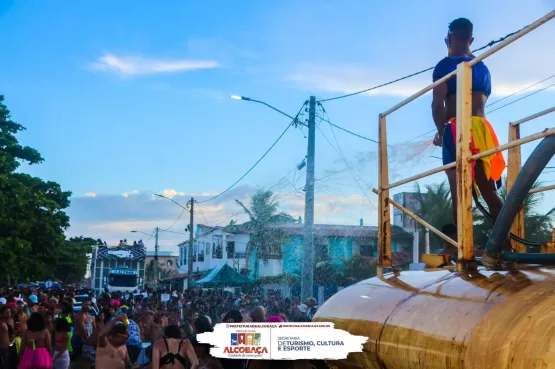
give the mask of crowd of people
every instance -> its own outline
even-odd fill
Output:
[[[173,369],[192,368],[215,369],[309,368],[323,364],[303,360],[291,361],[272,361],[229,359],[216,358],[210,355],[210,346],[197,342],[196,335],[213,331],[215,324],[223,322],[307,322],[311,320],[318,308],[316,299],[310,298],[303,302],[298,298],[284,298],[278,293],[264,293],[260,290],[254,290],[247,294],[236,295],[224,290],[192,290],[182,292],[148,293],[144,291],[136,291],[130,294],[106,293],[97,296],[91,291],[84,299],[81,292],[66,290],[47,290],[19,288],[0,289],[0,368],[13,369],[92,369],[125,369],[132,368]],[[81,301],[74,300],[78,294]]]

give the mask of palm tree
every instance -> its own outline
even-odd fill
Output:
[[[291,223],[295,221],[291,216],[283,212],[278,212],[278,203],[272,191],[266,190],[258,190],[251,198],[251,203],[248,207],[237,199],[236,202],[249,217],[249,221],[241,225],[240,228],[250,233],[250,239],[246,249],[246,267],[248,271],[250,259],[254,251],[256,260],[261,259],[265,264],[270,259],[281,255],[281,250],[282,244],[288,240],[288,236],[281,230],[272,227],[273,225],[287,223]],[[258,272],[258,262],[255,262],[255,270],[251,271],[256,276]]]
[[[416,213],[433,226],[440,230],[444,225],[452,222],[452,205],[449,188],[445,181],[438,185],[425,185],[425,193],[417,183],[416,185],[417,200],[421,209]],[[555,216],[555,208],[550,209],[547,213],[543,214],[538,213],[536,209],[542,202],[544,193],[534,193],[527,196],[524,203],[525,229],[526,240],[544,242],[550,240]],[[474,215],[474,240],[476,245],[485,246],[489,236],[492,226],[491,222],[479,211],[475,208]],[[432,249],[441,247],[443,243],[437,236],[433,235],[430,239]],[[503,180],[503,185],[499,192],[503,200],[506,196],[506,180]],[[542,187],[541,182],[536,182],[532,188]],[[481,202],[487,210],[486,202],[481,199]],[[423,240],[421,239],[420,245],[423,245]],[[420,236],[423,237],[423,231]]]
[[[544,193],[540,193],[527,194],[523,205],[524,211],[525,240],[540,242],[545,242],[550,241],[555,219],[555,206],[544,214],[539,213],[536,209],[541,205],[544,197]],[[491,221],[484,216],[480,211],[475,216],[475,240],[485,245],[492,227]],[[503,180],[503,185],[499,191],[500,196],[505,200],[507,193],[506,180]],[[531,189],[539,188],[543,186],[542,182],[535,182]],[[481,202],[487,210],[486,202],[481,200]]]
[[[416,182],[416,197],[420,210],[416,212],[420,217],[431,225],[440,230],[445,225],[453,222],[452,217],[452,205],[449,187],[445,181],[437,185],[428,185],[424,186],[425,192],[423,192],[419,184]],[[430,244],[431,250],[442,248],[443,241],[434,234],[430,232]],[[420,231],[420,245],[422,249],[424,245],[424,228],[418,225]]]

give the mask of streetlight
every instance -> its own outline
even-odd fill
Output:
[[[306,124],[297,121],[297,118],[292,116],[273,106],[265,102],[259,100],[251,99],[251,98],[238,95],[231,95],[231,98],[237,100],[241,100],[253,102],[261,104],[268,107],[273,110],[289,118],[295,122],[292,123],[297,124],[301,124],[306,126]]]
[[[187,202],[186,206],[184,206],[170,198],[159,194],[155,194],[155,196],[168,200],[172,202],[183,209],[190,212],[190,216],[189,233],[189,245],[187,261],[188,267],[187,286],[188,290],[192,288],[193,259],[193,224],[194,220],[193,216],[194,212],[194,203],[195,201],[193,197]]]
[[[315,150],[315,132],[316,126],[315,122],[316,114],[316,98],[312,95],[308,101],[309,111],[308,123],[300,122],[294,117],[262,101],[252,99],[247,97],[236,95],[231,95],[232,99],[249,101],[261,104],[291,119],[293,124],[296,126],[300,124],[308,128],[308,143],[306,161],[307,169],[305,191],[305,213],[303,261],[301,285],[301,292],[303,299],[311,297],[313,293],[313,275],[314,253],[314,233],[313,229],[314,221],[314,204]]]

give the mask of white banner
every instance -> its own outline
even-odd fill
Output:
[[[367,342],[368,337],[355,336],[343,330],[335,329],[333,323],[223,323],[215,326],[214,331],[197,335],[198,342],[212,345],[210,352],[214,357],[223,358],[274,360],[319,359],[337,360],[346,358],[350,352],[362,352],[363,344]]]

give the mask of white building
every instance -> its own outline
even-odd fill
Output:
[[[250,238],[250,234],[245,232],[237,231],[224,231],[224,227],[211,227],[203,225],[198,225],[196,231],[195,240],[193,244],[193,273],[205,272],[223,263],[226,263],[240,273],[246,267],[246,248]],[[272,259],[265,263],[259,260],[259,276],[271,276],[278,275],[282,273],[281,259]],[[179,274],[187,274],[188,263],[187,262],[189,242],[187,241],[178,245],[179,249],[179,256],[178,260]],[[248,270],[253,270],[254,257],[250,259],[251,268]]]

